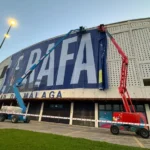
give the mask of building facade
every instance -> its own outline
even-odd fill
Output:
[[[98,34],[95,27],[89,29],[87,34],[77,38],[77,35],[71,35],[68,39],[64,40],[62,46],[57,48],[60,49],[64,52],[57,55],[54,51],[42,64],[24,83],[24,87],[19,89],[27,107],[27,113],[32,114],[38,114],[38,117],[32,117],[33,120],[54,122],[72,124],[100,127],[110,127],[110,125],[105,123],[98,123],[98,119],[105,120],[112,120],[112,113],[118,111],[123,111],[123,105],[118,89],[120,81],[121,69],[121,58],[116,49],[113,45],[110,40]],[[109,32],[113,35],[117,42],[129,58],[129,64],[127,84],[127,88],[134,105],[137,112],[143,112],[147,118],[148,123],[150,123],[150,18],[132,20],[110,24],[106,25]],[[52,47],[58,37],[38,43],[23,50],[22,50],[0,63],[0,82],[1,86],[0,105],[11,105],[16,106],[17,104],[16,100],[11,88],[12,84],[21,74],[20,72],[24,72],[25,71],[23,67],[19,67],[19,63],[25,58],[24,65],[29,69],[33,63],[42,57],[44,53],[40,50],[44,49],[45,51]],[[97,72],[100,66],[105,63],[107,67],[103,71],[107,68],[106,74],[102,74],[108,79],[103,80],[105,83],[104,87],[99,84],[98,79],[99,74]],[[96,48],[103,44],[104,47],[107,41],[107,53],[106,62],[97,63],[100,57],[97,54],[101,56],[104,52],[100,53],[95,53],[100,50]],[[42,115],[58,116],[58,118],[45,118]],[[77,118],[91,119],[91,121],[85,121],[74,119]],[[19,58],[16,64],[11,63],[16,57]],[[92,61],[99,66],[94,66],[96,69],[94,71]],[[101,38],[102,43],[97,42],[97,38]],[[68,117],[68,119],[59,118],[59,116],[64,117]],[[48,88],[44,85],[53,85]],[[60,63],[57,66],[57,59]],[[47,47],[43,45],[47,43]],[[71,43],[77,43],[75,44],[69,44]],[[9,68],[13,68],[10,71]],[[73,78],[70,78],[71,74]],[[84,76],[81,79],[80,76]]]

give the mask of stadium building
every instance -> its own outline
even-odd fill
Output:
[[[81,125],[100,127],[109,127],[109,124],[103,123],[98,123],[98,119],[105,120],[112,120],[112,113],[118,111],[124,111],[121,97],[118,91],[118,87],[120,82],[121,66],[121,57],[114,46],[104,33],[99,33],[96,27],[87,29],[87,33],[81,36],[74,33],[72,34],[59,45],[32,73],[28,79],[24,80],[23,86],[19,89],[26,105],[28,114],[35,114],[40,115],[31,117],[34,120],[52,122]],[[137,112],[143,112],[147,119],[148,123],[150,123],[150,18],[144,18],[142,19],[130,20],[106,25],[109,32],[113,35],[117,42],[129,58],[129,64],[127,84],[127,88],[134,105]],[[9,105],[16,106],[17,104],[13,91],[12,86],[15,82],[18,79],[52,47],[61,36],[49,39],[28,47],[20,51],[9,57],[0,63],[0,81],[1,87],[0,102],[0,106]],[[58,116],[55,118],[45,118],[41,116],[43,115]],[[78,120],[74,118],[82,118],[91,119],[91,121]],[[60,117],[67,117],[70,119],[58,118]]]

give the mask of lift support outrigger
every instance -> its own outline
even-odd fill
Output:
[[[59,40],[58,41],[48,52],[48,53],[45,54],[37,63],[33,64],[29,70],[23,75],[22,76],[22,77],[17,80],[17,81],[13,86],[13,88],[17,102],[19,106],[20,107],[8,106],[2,106],[2,109],[0,109],[4,112],[8,112],[6,113],[1,113],[0,116],[0,122],[6,120],[4,119],[8,119],[12,121],[12,123],[17,123],[18,121],[22,121],[26,123],[29,123],[30,121],[29,117],[25,115],[16,115],[11,113],[11,110],[9,114],[8,111],[9,110],[13,109],[13,112],[20,113],[21,113],[25,114],[26,112],[26,107],[24,102],[22,98],[18,89],[18,88],[22,86],[22,83],[24,79],[29,77],[33,70],[42,62],[43,62],[43,61],[54,49],[63,42],[63,40],[67,38],[71,33],[78,33],[80,35],[86,33],[86,32],[85,28],[81,26],[79,29],[70,30],[70,31]]]
[[[128,58],[121,48],[117,43],[113,37],[104,25],[105,24],[102,24],[97,28],[99,32],[105,32],[106,34],[110,39],[110,40],[114,45],[118,51],[122,58],[122,62],[121,73],[120,84],[118,89],[120,94],[122,98],[122,101],[124,106],[125,112],[114,112],[113,115],[113,120],[116,121],[116,124],[112,124],[110,129],[112,134],[116,134],[115,135],[119,134],[119,131],[122,126],[125,130],[126,130],[134,132],[144,138],[148,138],[149,136],[149,127],[141,125],[141,126],[125,124],[128,123],[147,124],[145,116],[141,113],[137,113],[133,105],[127,89],[127,82],[128,64]],[[123,122],[122,124],[118,124],[117,122]]]

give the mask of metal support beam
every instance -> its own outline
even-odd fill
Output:
[[[69,125],[72,125],[73,121],[73,117],[74,107],[74,102],[71,102],[70,109],[70,118]]]
[[[98,128],[98,103],[95,103],[95,127]]]
[[[145,108],[147,117],[147,120],[150,128],[150,104],[145,104]]]
[[[28,102],[26,110],[26,116],[27,114],[30,106],[30,102]]]
[[[40,111],[39,118],[39,123],[41,121],[43,112],[44,106],[44,102],[42,102]]]

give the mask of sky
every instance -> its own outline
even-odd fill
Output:
[[[8,57],[13,54],[25,48],[44,40],[63,34],[67,33],[70,29],[75,29],[81,26],[86,26],[87,28],[94,27],[100,24],[107,24],[122,21],[141,18],[145,18],[150,17],[150,0],[74,0],[76,1],[70,0],[0,0],[0,42],[2,42],[4,34],[7,32],[9,26],[7,22],[9,17],[14,18],[18,21],[18,27],[10,29],[10,38],[5,41],[3,46],[0,50],[0,62],[1,62]]]

